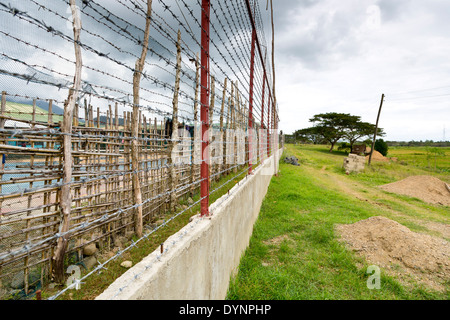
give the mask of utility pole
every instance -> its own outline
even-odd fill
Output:
[[[381,112],[385,96],[383,93],[382,96],[379,110],[377,118],[375,131],[373,140],[372,145],[372,146],[369,158],[369,163],[367,164],[371,165],[371,162],[374,149],[376,139],[378,131],[378,126]]]

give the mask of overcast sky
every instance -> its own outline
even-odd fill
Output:
[[[280,129],[287,133],[311,126],[309,120],[314,114],[330,112],[348,113],[361,116],[363,121],[375,123],[382,93],[386,95],[379,125],[387,132],[386,140],[442,140],[446,129],[446,139],[450,140],[450,36],[450,0],[273,0],[275,13],[276,89],[281,122]],[[0,28],[23,40],[48,48],[72,60],[73,45],[18,18],[3,10],[0,14]],[[73,71],[73,65],[50,54],[18,42],[2,34],[2,53],[25,60],[30,64],[40,64],[70,75]],[[56,29],[71,33],[71,27],[63,17],[71,17],[65,0],[18,1],[12,0],[12,4],[40,19],[51,22]],[[22,80],[1,76],[0,83],[2,90],[32,96],[46,94],[50,97],[64,99],[65,92],[56,88],[44,91],[39,88],[32,90],[32,83],[27,84],[25,93]],[[130,85],[84,68],[82,80],[100,84],[106,83],[117,91],[96,87],[97,92],[106,90],[109,95],[124,96],[123,91],[131,92]],[[131,80],[131,71],[91,52],[83,50],[83,63],[107,71],[114,70],[114,76]],[[136,44],[94,21],[88,16],[83,16],[83,24],[88,30],[92,29],[121,46],[125,51],[140,52]],[[114,58],[132,67],[137,56],[118,51],[109,44],[83,32],[83,41]],[[162,81],[173,84],[174,74],[159,57],[149,54],[147,72]],[[144,81],[152,92],[142,92],[142,97],[158,103],[157,107],[170,110],[172,95],[169,88],[160,88]],[[145,20],[116,1],[97,0],[115,14],[141,28]],[[158,42],[151,40],[150,47],[174,62],[175,45],[159,34],[155,28],[152,33]],[[154,1],[155,12],[163,15],[165,23],[175,30],[179,26],[161,6],[169,3],[176,14],[180,14],[174,0]],[[267,0],[259,0],[267,43],[270,50],[272,32],[269,17],[270,11],[265,9]],[[23,65],[1,56],[0,67],[17,72],[36,74],[37,70],[29,70]],[[182,27],[183,37],[191,51],[199,52],[195,42]],[[46,10],[39,10],[37,3],[43,3],[61,14],[57,17]],[[184,67],[193,76],[195,72],[187,57],[183,57]],[[191,79],[184,79],[182,90],[190,91]],[[141,38],[141,30],[129,26],[130,32]],[[196,25],[186,11],[189,27],[195,29]],[[192,108],[192,101],[185,98],[183,108]],[[222,62],[214,46],[212,53],[217,61]],[[200,9],[193,5],[196,17],[200,16]],[[87,12],[96,16],[96,12],[87,8]],[[214,64],[211,69],[221,75]],[[218,4],[214,2],[215,10],[219,9]],[[126,22],[116,21],[120,26]],[[162,99],[160,92],[167,96]],[[71,81],[71,76],[64,80]]]
[[[382,93],[386,95],[379,125],[387,132],[386,140],[442,140],[446,129],[446,140],[450,139],[450,36],[450,1],[440,0],[274,0],[276,47],[276,77],[277,97],[280,110],[280,129],[287,133],[310,126],[309,119],[315,114],[329,112],[349,113],[361,116],[364,121],[375,123]]]

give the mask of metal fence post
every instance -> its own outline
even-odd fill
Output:
[[[250,73],[249,108],[248,122],[249,138],[249,169],[248,173],[252,175],[253,163],[253,139],[254,141],[253,132],[253,103],[254,81],[254,65],[255,55],[256,35],[256,31],[254,27],[252,33],[251,56]]]
[[[271,116],[271,107],[272,103],[271,96],[271,92],[269,92],[269,98],[268,111],[267,128],[267,147],[268,157],[270,157],[271,150],[270,145],[270,136],[271,138],[270,132],[271,134],[270,130],[271,120],[270,122]]]
[[[264,110],[265,104],[264,106],[265,98],[265,87],[266,73],[264,70],[263,81],[262,97],[261,112],[261,129],[265,129],[264,120]]]
[[[202,30],[201,37],[201,97],[201,111],[202,133],[202,152],[201,175],[201,216],[209,216],[209,154],[208,150],[209,140],[208,142],[209,136],[208,132],[209,128],[209,98],[210,94],[209,89],[209,66],[210,54],[209,50],[210,42],[210,0],[202,0],[202,11],[201,26]]]

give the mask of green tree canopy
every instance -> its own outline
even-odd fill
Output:
[[[309,127],[311,128],[307,128],[299,130],[298,130],[294,133],[294,137],[296,141],[299,141],[303,143],[311,143],[311,142],[315,144],[326,143],[321,135],[319,135],[319,129],[315,127]]]
[[[360,116],[356,116],[344,113],[334,113],[326,113],[318,114],[311,118],[309,122],[315,123],[313,127],[303,129],[299,130],[294,133],[295,139],[305,142],[321,143],[325,142],[331,144],[330,152],[332,152],[337,142],[342,139],[348,140],[352,149],[355,142],[362,138],[368,137],[372,138],[375,132],[375,125],[366,122],[362,122]],[[377,136],[381,136],[385,135],[383,129],[379,128]]]
[[[352,149],[354,144],[354,143],[358,141],[359,139],[369,137],[372,139],[375,132],[376,126],[373,124],[367,122],[363,122],[359,120],[350,124],[346,130],[344,136],[349,142]],[[385,134],[384,130],[378,127],[377,136],[384,136]]]
[[[342,138],[344,137],[347,132],[349,127],[353,125],[359,121],[360,117],[342,113],[327,113],[323,114],[319,114],[310,119],[310,122],[314,123],[318,134],[322,136],[327,142],[331,144],[330,152],[332,152],[336,143]]]

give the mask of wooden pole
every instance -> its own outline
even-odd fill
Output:
[[[60,206],[62,216],[59,233],[64,233],[69,230],[71,209],[71,191],[70,184],[72,181],[72,141],[71,137],[73,117],[73,112],[81,85],[82,57],[80,44],[81,20],[76,4],[76,0],[69,0],[73,18],[74,45],[76,60],[76,67],[73,88],[69,90],[69,94],[67,102],[64,107],[64,115],[62,128],[62,132],[66,133],[63,137],[63,154],[64,158],[63,169],[63,186],[61,187]],[[58,238],[54,257],[53,274],[55,282],[59,283],[63,283],[64,279],[64,257],[68,242],[68,236],[66,235]]]
[[[211,184],[211,180],[210,178],[214,171],[213,160],[215,156],[216,155],[212,153],[213,149],[211,146],[213,138],[213,114],[215,103],[215,78],[212,74],[210,77],[210,96],[209,117],[209,135],[208,133],[210,143],[209,152],[209,184]]]
[[[378,133],[378,129],[379,121],[383,104],[385,96],[386,95],[382,94],[381,101],[377,118],[375,131],[374,136],[372,143],[372,146],[369,158],[369,163],[368,161],[369,166],[371,165],[372,157],[374,149],[376,138]]]
[[[177,149],[178,131],[178,105],[180,85],[181,59],[181,48],[180,44],[181,40],[181,33],[179,29],[178,33],[177,50],[177,63],[176,72],[175,87],[173,101],[172,131],[172,140],[170,144],[169,163],[171,165],[169,169],[169,184],[171,192],[170,197],[170,211],[173,212],[176,210],[177,193],[172,191],[177,188],[178,182],[178,176],[176,168],[176,163],[174,164],[173,152],[174,148],[176,152],[175,154],[179,157],[179,153]]]
[[[3,115],[5,115],[6,111],[6,91],[2,91],[1,104],[0,114]],[[4,129],[4,124],[5,126],[6,119],[2,118],[0,118],[0,128],[3,129]]]
[[[224,143],[225,139],[224,134],[224,127],[223,129],[224,121],[224,112],[226,96],[227,82],[228,80],[229,79],[225,78],[223,91],[221,108],[220,115],[220,121],[219,125],[221,137],[221,142],[220,140],[221,146],[221,151],[222,161],[219,162],[219,165],[218,172],[221,172],[225,164],[225,160],[226,150],[224,150]],[[215,180],[219,180],[221,176],[221,174],[219,174]]]
[[[233,132],[232,127],[233,116],[234,104],[234,82],[230,80],[231,84],[231,91],[230,96],[228,102],[228,110],[227,114],[226,131],[226,141],[225,145],[226,149],[226,167],[225,167],[227,170],[226,174],[228,175],[230,172],[230,168],[232,163],[233,163],[232,159],[233,151],[234,148],[231,142],[233,136],[231,133]]]
[[[2,93],[1,100],[0,115],[4,115],[6,111],[6,94],[7,94],[4,90]],[[0,172],[3,172],[5,168],[5,165],[7,153],[6,152],[1,154],[0,155]],[[5,124],[6,120],[2,118],[0,118],[0,129],[4,129]],[[3,201],[1,199],[0,202],[0,218],[1,220],[2,212],[2,205]],[[6,145],[7,143],[7,139],[3,140],[3,138],[0,142],[0,143]],[[3,173],[0,173],[0,181],[2,181],[3,177]],[[2,192],[2,186],[0,183],[0,195]],[[5,157],[5,159],[2,158]]]
[[[133,172],[132,176],[133,196],[134,204],[138,206],[135,211],[135,232],[138,237],[142,237],[143,233],[143,218],[142,197],[142,193],[139,178],[139,143],[138,139],[139,135],[139,107],[140,97],[139,95],[141,78],[148,49],[150,28],[151,24],[152,4],[152,0],[147,0],[147,10],[146,25],[144,35],[144,39],[142,47],[141,57],[136,61],[135,70],[133,77],[133,104],[132,135],[133,139],[131,145],[132,170]]]
[[[192,147],[191,176],[190,196],[193,197],[195,188],[193,184],[198,170],[197,160],[197,156],[195,148],[195,143],[197,126],[198,118],[198,106],[199,102],[198,98],[200,86],[200,67],[199,56],[198,53],[195,62],[196,67],[195,90],[194,113],[194,133]]]

